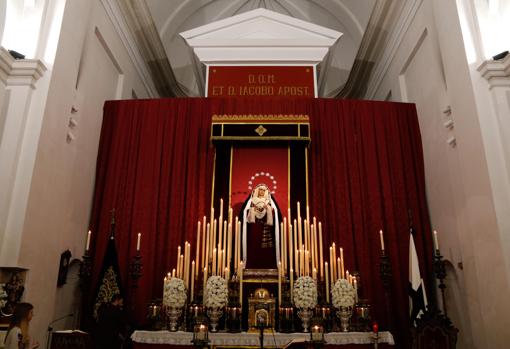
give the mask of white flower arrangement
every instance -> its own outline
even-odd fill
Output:
[[[342,307],[350,307],[354,306],[355,302],[355,290],[353,286],[345,279],[339,279],[334,285],[331,291],[332,297],[332,302],[334,307],[338,309]]]
[[[317,304],[317,287],[315,281],[309,276],[300,276],[294,284],[293,294],[294,300],[294,305],[298,308],[305,309],[309,309],[314,308]]]
[[[172,277],[164,281],[163,305],[172,308],[182,308],[185,304],[187,298],[186,289],[183,280],[176,277]]]
[[[219,276],[211,276],[207,281],[206,288],[205,301],[204,303],[207,308],[211,308],[220,309],[226,306],[228,299],[228,285],[227,280]]]
[[[6,306],[7,302],[7,298],[8,296],[6,292],[4,286],[5,288],[5,283],[0,283],[0,310],[2,309]]]

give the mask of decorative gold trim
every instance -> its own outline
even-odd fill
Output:
[[[249,278],[251,279],[243,279],[243,283],[278,283],[278,279],[267,279],[257,278],[259,279],[253,278]]]
[[[309,121],[309,116],[305,114],[294,115],[292,114],[230,114],[221,114],[223,115],[212,114],[212,122],[218,121],[222,122],[245,121],[258,121],[262,120],[275,121],[289,121],[289,122],[298,120],[301,121]]]
[[[259,136],[263,136],[263,134],[267,132],[267,130],[263,125],[259,125],[255,130],[255,131]]]
[[[240,140],[238,141],[247,140],[295,140],[310,141],[310,137],[285,136],[242,136],[244,137],[238,136],[216,136],[211,138],[211,140],[233,140],[231,141]]]

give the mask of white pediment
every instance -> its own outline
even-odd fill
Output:
[[[201,62],[205,63],[238,61],[239,62],[307,62],[318,64],[324,59],[329,49],[341,37],[342,33],[311,23],[264,9],[260,8],[255,10],[231,17],[180,33],[187,43],[194,51]]]

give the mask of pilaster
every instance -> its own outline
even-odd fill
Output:
[[[15,60],[4,48],[0,47],[0,88],[2,97],[0,112],[0,162],[2,170],[0,172],[0,221],[0,266],[17,266],[21,238],[29,192],[37,148],[38,138],[34,139],[31,125],[40,124],[29,119],[31,114],[36,114],[42,117],[42,113],[30,113],[33,92],[37,87],[37,82],[43,75],[46,70],[45,65],[39,60]]]

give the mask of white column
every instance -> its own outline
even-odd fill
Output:
[[[40,60],[14,60],[4,48],[0,48],[0,88],[3,92],[0,104],[0,199],[0,239],[1,243],[0,256],[0,266],[13,266],[17,264],[25,215],[38,142],[38,135],[40,131],[40,120],[31,120],[29,116],[32,100],[32,95],[38,81],[47,69]]]

